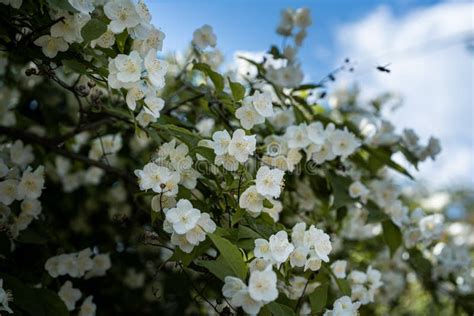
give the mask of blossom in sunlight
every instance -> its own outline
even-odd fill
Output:
[[[51,37],[53,36],[48,35],[44,35],[34,40],[34,44],[41,47],[44,54],[46,56],[50,58],[55,58],[58,53],[59,52],[63,52],[67,51],[69,47],[68,43],[61,38]]]
[[[217,38],[213,31],[212,27],[206,24],[199,28],[194,31],[193,36],[193,42],[198,48],[203,49],[207,48],[208,46],[215,47]]]
[[[81,298],[82,294],[80,290],[76,288],[73,288],[73,285],[71,281],[66,281],[61,287],[58,293],[59,297],[62,299],[66,306],[69,312],[75,309],[76,302]]]
[[[125,28],[131,28],[137,26],[140,22],[140,16],[137,11],[134,3],[130,0],[115,0],[107,3],[104,7],[104,13],[111,21],[109,25],[112,32],[118,34],[122,32]]]
[[[271,169],[266,166],[261,166],[257,172],[256,179],[256,186],[257,192],[264,196],[279,197],[280,195],[283,183],[284,172],[278,169]]]

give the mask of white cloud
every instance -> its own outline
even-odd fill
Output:
[[[342,82],[357,80],[366,97],[386,91],[399,92],[404,98],[404,106],[389,116],[400,130],[405,127],[413,127],[425,142],[430,135],[440,137],[443,151],[435,162],[426,162],[421,165],[421,171],[417,175],[433,186],[450,185],[455,183],[474,184],[474,126],[473,107],[474,67],[473,56],[462,42],[466,38],[466,33],[473,33],[474,3],[443,3],[414,10],[403,16],[394,16],[388,7],[380,7],[363,19],[342,26],[337,33],[340,54],[336,60],[348,56],[359,63],[353,76],[344,76]],[[375,66],[388,64],[392,72],[389,74],[376,71]]]

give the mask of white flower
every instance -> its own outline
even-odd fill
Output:
[[[31,172],[31,168],[26,169],[23,174],[20,182],[17,189],[17,198],[20,200],[27,198],[32,199],[36,199],[41,196],[41,193],[44,187],[44,166],[40,166],[33,172]]]
[[[222,289],[222,292],[225,297],[230,298],[235,297],[236,293],[242,290],[245,290],[247,287],[244,282],[240,279],[235,277],[230,276],[226,276],[224,280],[224,285]]]
[[[197,179],[202,176],[201,175],[200,173],[192,168],[188,168],[180,171],[180,180],[179,184],[183,185],[185,187],[190,190],[195,188],[197,184]]]
[[[262,211],[262,212],[266,213],[276,222],[280,221],[279,220],[280,215],[278,215],[282,212],[283,208],[283,204],[280,201],[271,199],[269,200],[272,205],[273,205],[272,208],[270,208],[264,207]]]
[[[130,110],[134,111],[136,107],[136,102],[144,98],[147,88],[145,82],[140,80],[136,82],[132,83],[128,89],[126,96],[126,101],[127,105]]]
[[[104,13],[111,21],[109,26],[112,31],[117,34],[121,33],[126,28],[132,28],[138,25],[142,21],[137,11],[134,3],[130,0],[113,0],[104,5]]]
[[[307,247],[306,247],[301,246],[294,249],[290,256],[290,263],[292,267],[301,267],[305,266],[307,259],[307,258],[309,251]]]
[[[285,134],[285,138],[287,139],[289,148],[303,148],[309,145],[310,144],[310,140],[308,137],[307,129],[306,124],[301,124],[297,126],[289,126],[286,131]]]
[[[0,182],[0,202],[4,204],[5,205],[9,205],[16,199],[17,195],[17,188],[19,184],[20,183],[16,180],[12,179],[10,179]]]
[[[193,251],[194,247],[194,245],[190,243],[187,239],[185,234],[178,234],[174,232],[173,232],[170,240],[172,244],[178,246],[182,251],[186,253],[190,253]]]
[[[278,295],[278,291],[276,286],[277,278],[276,274],[270,267],[264,271],[255,271],[250,274],[248,289],[249,294],[251,298],[257,301],[271,302],[277,299]]]
[[[257,192],[265,196],[270,196],[275,198],[279,197],[281,192],[281,188],[283,184],[283,180],[284,172],[278,169],[271,169],[266,166],[261,166],[257,172],[256,179],[256,186]]]
[[[115,34],[111,31],[109,26],[106,32],[103,33],[99,38],[92,40],[90,44],[93,49],[97,46],[98,46],[102,48],[109,48],[113,46],[115,42]]]
[[[10,292],[11,291],[6,291],[3,287],[3,279],[0,279],[0,311],[2,310],[7,312],[11,314],[13,313],[13,310],[9,307],[8,302],[12,300],[13,297],[12,296]]]
[[[23,0],[0,0],[0,4],[1,3],[5,5],[9,5],[16,9],[19,9],[21,6],[23,2]]]
[[[359,181],[354,181],[349,187],[349,195],[353,198],[361,198],[363,202],[367,199],[367,195],[369,194],[369,191],[366,186],[365,186]]]
[[[230,171],[234,171],[238,170],[239,165],[239,161],[233,156],[229,154],[225,154],[223,155],[216,155],[214,163],[218,166],[223,166],[226,170]]]
[[[373,290],[377,289],[383,285],[383,283],[381,280],[381,272],[375,269],[373,269],[370,265],[367,269],[366,273],[367,277],[367,281],[369,282],[371,290],[372,289]]]
[[[272,254],[270,248],[269,242],[268,241],[264,239],[259,238],[254,241],[255,245],[254,252],[255,257],[260,258],[262,258],[268,261],[272,261]]]
[[[302,222],[294,225],[294,227],[292,229],[291,239],[293,244],[296,246],[294,247],[304,247],[304,239],[306,228],[306,223]]]
[[[245,131],[241,129],[234,130],[234,132],[230,143],[228,149],[228,153],[233,156],[238,162],[242,163],[247,162],[249,155],[253,155],[256,148],[256,135],[245,136]]]
[[[72,43],[76,42],[80,43],[83,42],[81,31],[82,27],[90,20],[90,16],[88,15],[74,14],[64,13],[57,16],[63,18],[62,20],[56,23],[51,27],[50,32],[52,37],[57,38],[61,38],[68,43]]]
[[[264,304],[262,301],[254,300],[250,295],[249,290],[246,288],[240,291],[239,291],[233,296],[231,300],[231,304],[236,306],[237,307],[242,307],[245,312],[251,315],[256,315]]]
[[[170,177],[171,172],[168,168],[160,166],[154,163],[149,163],[144,166],[143,170],[135,170],[135,174],[139,178],[138,182],[140,187],[140,190],[144,191],[150,189],[151,189],[155,192],[160,193],[163,191],[162,184],[164,184],[165,180]]]
[[[79,271],[79,276],[83,276],[86,272],[92,269],[94,265],[94,260],[90,257],[92,256],[92,252],[90,248],[86,248],[78,253],[76,259],[77,267]]]
[[[93,303],[93,298],[92,296],[88,296],[83,302],[80,308],[79,315],[80,316],[95,316],[96,314],[96,304]]]
[[[278,264],[285,262],[294,249],[294,247],[288,240],[288,236],[286,231],[280,231],[275,234],[270,236],[269,241],[269,245],[272,257]]]
[[[256,186],[252,186],[248,187],[241,195],[239,199],[239,206],[244,209],[246,209],[253,213],[257,215],[263,210],[263,202],[265,198],[257,192]]]
[[[123,83],[138,82],[136,81],[140,80],[142,69],[142,60],[140,56],[137,51],[133,51],[128,55],[122,54],[118,54],[113,60],[117,71],[116,74],[117,80]]]
[[[222,130],[224,131],[218,131],[213,134],[212,138],[213,140],[212,144],[214,151],[216,155],[223,155],[227,153],[228,152],[228,148],[230,144],[231,140],[231,138],[227,130]]]
[[[273,111],[272,96],[269,92],[265,92],[261,93],[257,90],[252,97],[251,101],[253,106],[258,113],[259,114],[264,117],[270,117],[274,115]]]
[[[67,51],[69,47],[68,43],[61,38],[56,38],[49,35],[44,35],[34,40],[34,44],[41,47],[44,55],[50,58],[55,58],[58,52],[63,52]]]
[[[92,12],[94,9],[94,0],[68,0],[72,7],[84,14],[88,14]]]
[[[256,125],[264,123],[265,119],[264,117],[259,114],[251,104],[246,104],[244,99],[244,101],[243,106],[237,109],[235,113],[236,118],[239,119],[240,123],[243,128],[247,130],[251,129],[254,125]]]
[[[318,164],[322,164],[323,162],[332,160],[337,156],[332,152],[330,141],[326,141],[325,143],[321,145],[317,151],[312,153],[311,158],[314,161]]]
[[[333,310],[327,310],[324,314],[323,316],[354,316],[358,315],[358,311],[357,311],[361,304],[360,302],[354,302],[354,304],[349,296],[343,296],[336,300],[333,305]]]
[[[151,50],[149,49],[154,49],[158,51],[162,51],[163,41],[166,35],[161,31],[152,26],[148,32],[148,36],[145,40],[135,39],[132,46],[133,50],[137,50],[143,58]]]
[[[89,158],[96,159],[96,160],[100,159],[103,155],[111,155],[117,153],[121,149],[122,145],[122,137],[119,133],[114,135],[108,135],[102,136],[93,140],[90,152],[89,153]]]
[[[149,95],[145,97],[144,102],[145,102],[144,111],[150,115],[155,118],[159,118],[160,116],[160,112],[164,107],[165,103],[164,100],[154,95]]]
[[[307,8],[300,8],[298,9],[297,9],[294,17],[294,21],[297,26],[301,28],[305,28],[309,27],[312,23],[311,15],[310,14],[310,10]]]
[[[329,235],[323,232],[322,230],[318,229],[313,225],[311,225],[308,231],[305,232],[304,241],[306,246],[314,250],[317,256],[323,261],[328,262],[329,260],[328,254],[331,252],[332,248]]]
[[[80,290],[72,287],[72,285],[71,281],[66,281],[62,286],[59,291],[58,294],[65,304],[69,312],[75,309],[75,305],[77,301],[81,298],[82,295]]]
[[[193,42],[198,48],[203,49],[204,49],[209,46],[214,47],[216,46],[216,36],[213,32],[213,31],[212,27],[206,24],[199,28],[194,31],[193,36]]]
[[[391,218],[394,223],[400,227],[408,220],[408,208],[402,204],[403,203],[399,200],[394,200],[385,206],[385,210],[388,215],[390,215]]]
[[[331,264],[331,268],[334,274],[337,278],[343,279],[346,277],[346,273],[347,261],[343,260],[338,260]]]
[[[268,267],[272,265],[272,262],[269,260],[262,258],[256,258],[250,262],[249,265],[249,270],[250,272],[257,271],[263,271],[267,269]]]
[[[215,120],[212,118],[203,118],[205,119],[201,119],[196,125],[196,128],[201,136],[206,137],[210,137],[212,133],[212,131],[215,125]]]
[[[23,214],[31,217],[37,219],[40,213],[41,213],[42,207],[40,201],[36,199],[26,199],[24,200],[23,200],[20,206]]]
[[[364,284],[367,280],[367,275],[363,272],[355,270],[354,270],[348,275],[348,279],[349,279],[351,283],[362,284]]]
[[[213,233],[216,229],[216,225],[214,221],[210,217],[209,213],[201,213],[198,221],[196,226],[192,229],[186,232],[186,238],[188,242],[194,245],[198,245],[200,242],[204,241],[206,237],[206,233]]]
[[[321,263],[322,265],[321,259],[317,256],[312,256],[308,258],[305,265],[304,270],[305,271],[309,269],[312,271],[318,271],[321,267]]]
[[[155,88],[160,89],[165,85],[165,75],[167,71],[167,65],[166,61],[159,60],[156,56],[157,52],[152,48],[147,54],[144,60],[144,65],[147,72],[147,76],[151,83]]]
[[[93,266],[91,270],[87,272],[86,276],[84,277],[87,279],[96,276],[103,276],[105,275],[107,270],[111,268],[111,264],[110,255],[108,254],[100,254],[93,257]]]
[[[311,141],[312,142],[317,145],[322,145],[325,143],[326,139],[326,135],[324,127],[321,122],[314,122],[307,126],[307,133],[308,137]]]
[[[201,212],[193,207],[190,201],[185,199],[180,199],[175,208],[170,209],[166,214],[166,220],[171,223],[175,232],[179,234],[185,234],[196,226],[200,218]]]
[[[331,144],[331,149],[334,154],[343,158],[347,158],[350,155],[360,146],[360,142],[355,136],[355,135],[349,132],[345,129],[346,130],[337,130],[333,131],[329,137],[329,141]]]
[[[419,227],[422,234],[424,238],[429,240],[436,239],[443,232],[444,224],[444,216],[441,214],[433,214],[423,217],[419,222]]]

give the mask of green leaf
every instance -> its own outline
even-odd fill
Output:
[[[385,220],[389,220],[389,219],[388,215],[379,208],[373,201],[369,200],[366,204],[365,207],[368,211],[369,213],[367,218],[367,222],[370,223],[376,223],[381,222]]]
[[[17,241],[21,243],[34,244],[46,244],[47,240],[47,239],[40,235],[36,232],[30,229],[22,231],[17,239]]]
[[[245,95],[245,88],[241,84],[237,82],[232,82],[228,77],[229,84],[232,94],[233,97],[235,101],[239,101],[243,99]]]
[[[195,147],[196,146],[198,141],[199,141],[199,137],[188,130],[184,128],[172,124],[168,124],[163,126],[161,126],[171,132],[172,135],[177,138],[181,141],[185,143],[191,148]]]
[[[184,267],[186,267],[196,258],[202,254],[209,248],[210,244],[209,240],[206,239],[206,240],[193,249],[193,251],[189,254],[184,252],[178,248],[175,249],[175,251],[169,260],[177,262],[181,262]]]
[[[216,247],[219,251],[224,260],[225,264],[229,266],[233,276],[239,277],[243,280],[247,279],[246,278],[247,272],[247,267],[242,257],[240,250],[233,244],[228,240],[218,236],[214,234],[209,234],[210,238]]]
[[[29,315],[42,316],[56,315],[59,316],[65,316],[69,315],[66,306],[57,294],[47,289],[40,289],[29,287],[16,278],[4,273],[0,273],[0,278],[3,279],[4,283],[3,287],[11,291],[15,300],[11,304],[12,308],[17,308],[28,313]]]
[[[382,223],[383,233],[383,237],[390,250],[391,256],[395,253],[398,248],[402,243],[402,237],[401,232],[398,226],[397,226],[390,220],[384,220]]]
[[[62,60],[63,66],[67,68],[66,71],[69,70],[69,72],[74,72],[78,74],[85,75],[87,74],[87,67],[79,61],[72,59],[68,60]]]
[[[36,289],[36,298],[44,304],[45,314],[46,315],[65,316],[69,315],[67,308],[64,303],[57,294],[47,289]]]
[[[224,281],[225,277],[231,275],[233,275],[233,271],[230,268],[225,262],[224,256],[220,255],[216,260],[212,261],[198,260],[196,264],[205,268],[214,275],[221,280]]]
[[[348,192],[350,186],[352,182],[349,178],[344,178],[346,177],[339,176],[332,172],[326,172],[326,175],[329,181],[333,191],[334,199],[334,206],[336,209],[351,203],[353,203],[353,199],[350,196]]]
[[[327,302],[328,292],[329,285],[326,283],[317,287],[309,296],[309,298],[311,306],[311,312],[313,313],[317,313],[322,312],[325,307]]]
[[[96,18],[92,19],[82,28],[81,33],[85,43],[88,43],[93,40],[98,38],[107,31],[107,25],[102,21]]]
[[[64,10],[72,12],[79,12],[79,11],[72,7],[68,0],[48,0],[48,2],[52,8],[61,9],[59,10]]]
[[[387,166],[397,171],[402,174],[406,175],[408,177],[413,180],[414,179],[412,175],[403,167],[391,159],[391,152],[380,148],[375,149],[365,145],[362,147],[374,158],[379,161],[383,163]]]
[[[286,316],[295,315],[294,311],[289,307],[285,305],[277,303],[278,302],[272,302],[267,305],[266,306],[273,316]]]
[[[348,280],[342,279],[340,279],[336,278],[335,280],[338,287],[343,294],[349,296],[351,295],[351,288],[349,283]]]
[[[215,155],[216,157],[214,150],[211,148],[200,146],[193,148],[190,153],[193,154],[199,154],[209,161],[213,163],[215,159]]]
[[[210,66],[208,64],[202,63],[198,63],[194,64],[193,69],[201,71],[208,75],[215,87],[217,93],[219,93],[223,91],[224,87],[224,78],[218,73],[212,70]]]
[[[124,31],[116,37],[116,43],[119,50],[121,54],[125,53],[125,48],[128,37],[129,37],[128,34],[127,30]]]
[[[321,85],[315,84],[304,84],[302,85],[301,85],[293,89],[293,91],[309,90],[319,88],[321,87]]]

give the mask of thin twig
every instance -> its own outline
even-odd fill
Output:
[[[115,175],[118,176],[127,182],[134,185],[137,183],[136,179],[133,175],[126,172],[120,169],[114,167],[78,154],[57,146],[56,142],[50,139],[38,136],[29,132],[24,131],[19,129],[0,126],[0,135],[4,135],[9,137],[13,139],[19,139],[27,143],[33,144],[37,144],[55,153],[73,160],[84,162],[88,165],[97,167]]]

